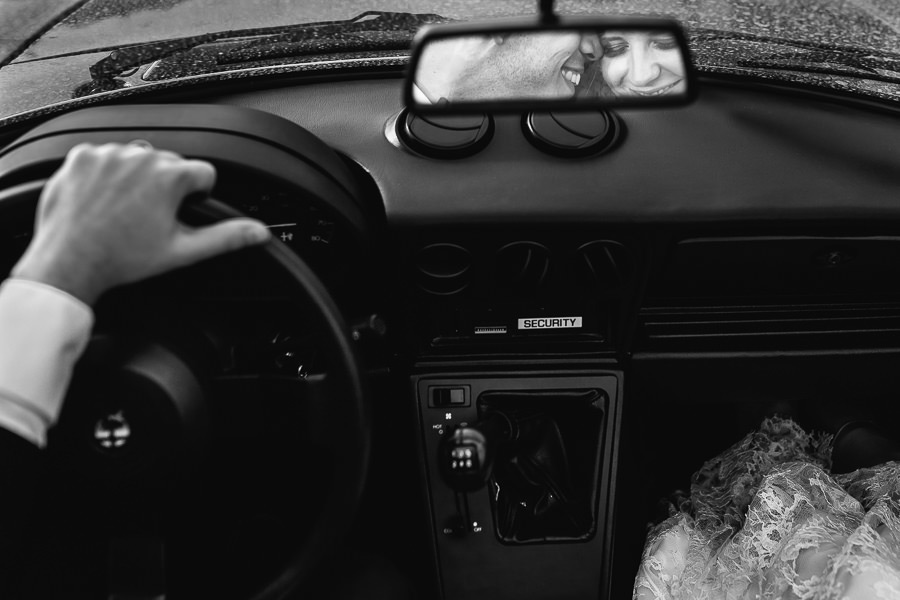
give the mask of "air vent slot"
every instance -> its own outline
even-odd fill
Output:
[[[826,304],[808,304],[659,306],[642,308],[640,316],[641,338],[639,344],[643,350],[663,351],[732,350],[799,350],[841,348],[900,347],[900,301],[889,302],[853,302]]]
[[[544,283],[550,269],[551,254],[548,248],[536,242],[528,241],[517,241],[504,246],[497,251],[495,272],[498,282],[502,285],[520,291],[525,291],[537,289]]]
[[[417,280],[421,288],[431,293],[441,295],[448,295],[460,292],[468,285],[472,259],[470,253],[463,247],[455,244],[445,243],[436,243],[424,247],[419,250],[415,259],[415,268],[417,272]]]

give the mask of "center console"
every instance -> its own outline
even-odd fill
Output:
[[[544,373],[533,368],[519,373],[426,373],[413,376],[412,383],[418,411],[432,528],[442,596],[446,600],[473,600],[501,598],[563,600],[605,597],[612,537],[612,507],[622,388],[622,372],[593,370]]]

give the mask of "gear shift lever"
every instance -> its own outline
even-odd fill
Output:
[[[449,487],[458,492],[472,492],[482,488],[490,479],[498,447],[507,442],[511,441],[513,428],[508,418],[501,412],[495,411],[486,416],[483,420],[473,424],[463,424],[453,429],[442,439],[438,450],[439,468],[442,477]]]

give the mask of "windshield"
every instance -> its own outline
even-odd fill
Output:
[[[47,12],[48,23],[29,23],[31,30],[18,35],[33,37],[0,60],[0,120],[56,103],[167,81],[192,81],[201,75],[253,69],[289,69],[291,64],[320,69],[324,64],[366,59],[375,66],[403,68],[410,39],[420,25],[443,20],[466,20],[536,14],[538,0],[385,0],[377,5],[357,0],[69,0],[62,2],[42,1],[63,5]],[[557,13],[569,15],[625,14],[674,17],[684,24],[698,70],[806,83],[900,102],[900,3],[892,0],[570,0],[556,2]],[[332,25],[285,30],[286,26],[325,22]]]

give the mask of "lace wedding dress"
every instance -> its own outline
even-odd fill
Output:
[[[649,531],[634,589],[634,600],[810,600],[900,600],[900,462],[891,462],[846,474],[829,475],[831,437],[809,435],[791,420],[776,418],[766,419],[758,430],[703,466],[692,478],[690,497],[677,498],[670,508],[670,517]]]

